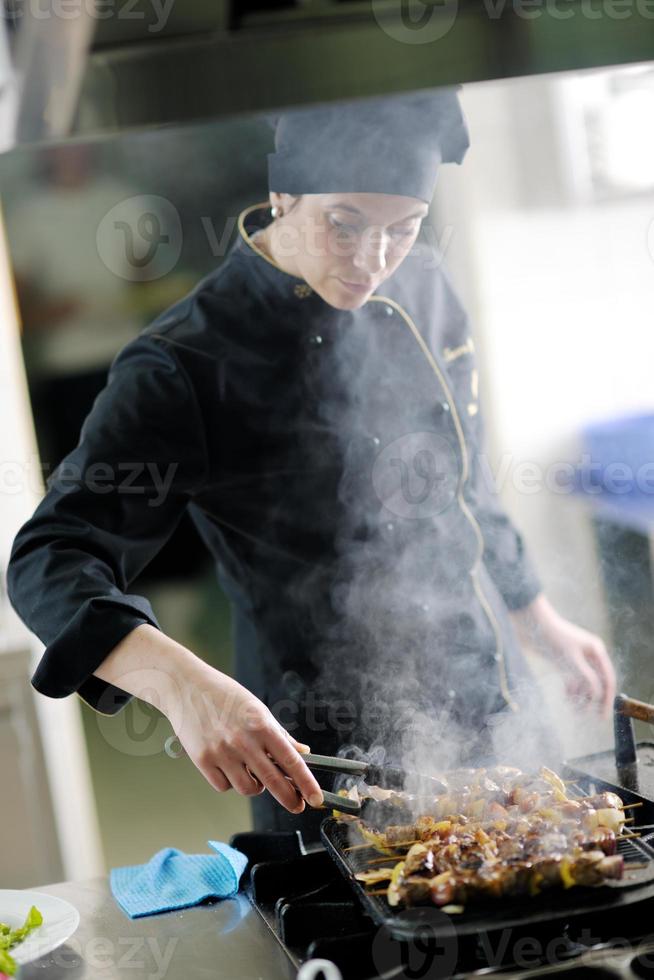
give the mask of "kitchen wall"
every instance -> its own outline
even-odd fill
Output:
[[[0,850],[0,887],[25,887],[47,881],[99,873],[104,865],[79,710],[76,701],[57,702],[35,697],[27,680],[40,653],[38,641],[27,632],[10,608],[4,587],[0,588],[0,770],[2,774],[2,801],[0,825],[4,845]],[[4,575],[15,531],[32,511],[40,496],[41,480],[19,339],[19,320],[8,261],[4,225],[0,217],[0,427],[0,583],[4,583]]]
[[[447,231],[446,263],[470,310],[482,369],[481,392],[486,411],[489,451],[505,504],[525,534],[548,595],[563,614],[602,635],[614,652],[623,676],[629,675],[636,695],[650,700],[654,691],[646,650],[611,633],[611,623],[588,502],[572,494],[558,492],[553,475],[557,463],[580,463],[581,429],[590,422],[626,414],[654,411],[654,388],[650,380],[654,351],[651,311],[654,307],[654,256],[648,246],[649,225],[654,217],[654,187],[593,189],[589,176],[593,158],[585,137],[580,101],[589,82],[597,88],[607,74],[591,72],[466,86],[462,99],[472,134],[472,146],[462,168],[445,168],[439,180],[436,214],[440,237]],[[573,754],[596,749],[612,740],[611,726],[583,719],[566,733],[567,750]],[[644,119],[637,118],[635,131],[621,136],[632,140],[632,157],[650,152]],[[563,714],[553,697],[555,711],[563,725]],[[633,74],[631,70],[610,73],[611,77]]]

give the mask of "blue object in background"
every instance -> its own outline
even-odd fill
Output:
[[[217,853],[209,854],[190,855],[173,848],[166,848],[156,853],[147,864],[113,869],[110,874],[110,886],[115,899],[126,914],[133,918],[194,906],[209,898],[221,899],[234,897],[238,891],[240,878],[247,864],[247,857],[239,851],[222,842],[208,841],[209,846]]]
[[[654,497],[654,414],[623,417],[589,425],[582,432],[584,453],[591,458],[580,469],[580,489],[590,493],[594,488],[613,495],[637,494]]]
[[[602,421],[586,426],[582,431],[582,460],[574,475],[574,492],[590,505],[595,518],[617,525],[640,534],[651,535],[654,531],[654,414],[641,414]]]

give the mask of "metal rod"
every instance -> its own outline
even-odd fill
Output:
[[[361,804],[340,795],[323,790],[323,806],[331,807],[341,812],[358,816],[361,812]]]
[[[361,776],[365,776],[369,767],[367,763],[356,760],[347,759],[310,753],[302,755],[304,763],[311,769],[314,770]]]
[[[619,780],[624,787],[636,791],[638,787],[638,774],[636,745],[632,718],[639,705],[654,712],[654,708],[629,698],[623,694],[618,694],[614,701],[614,726],[616,770]]]

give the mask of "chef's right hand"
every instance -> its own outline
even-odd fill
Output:
[[[167,716],[186,753],[212,786],[220,792],[233,788],[243,795],[256,795],[266,789],[291,813],[303,812],[306,800],[312,806],[321,806],[323,798],[320,787],[302,759],[301,753],[310,749],[290,737],[264,704],[239,683],[204,662],[189,650],[149,624],[142,624],[132,630],[111,652],[94,672],[97,677],[155,706]]]
[[[169,716],[180,742],[191,760],[215,789],[222,792],[232,788],[246,796],[256,795],[267,789],[283,807],[296,814],[304,810],[306,801],[316,807],[322,804],[322,793],[318,784],[302,759],[301,753],[309,751],[309,747],[297,742],[282,728],[265,705],[238,682],[199,660],[180,684],[181,703],[172,710]]]

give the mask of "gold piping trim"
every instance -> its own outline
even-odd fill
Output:
[[[439,380],[445,392],[450,408],[450,412],[458,438],[462,457],[462,470],[457,491],[457,501],[462,512],[469,522],[476,536],[478,545],[478,554],[473,567],[470,572],[474,590],[492,628],[496,641],[496,652],[501,692],[508,706],[514,711],[518,711],[518,705],[513,699],[509,689],[500,627],[478,580],[478,573],[482,562],[484,550],[484,540],[480,527],[464,499],[463,491],[469,476],[469,463],[465,437],[456,405],[451,391],[446,379],[414,322],[408,313],[393,299],[375,294],[369,298],[368,302],[381,302],[389,305],[398,312],[408,326],[434,373]]]
[[[239,215],[237,225],[239,233],[246,243],[255,253],[281,272],[285,272],[277,263],[255,244],[253,240],[246,230],[244,222],[248,215],[255,211],[269,206],[268,202],[260,202],[244,209]]]
[[[286,271],[260,248],[256,244],[245,228],[244,222],[248,215],[257,210],[269,207],[269,202],[265,201],[248,207],[243,210],[239,215],[237,225],[240,234],[246,243],[256,254],[285,275],[302,283],[302,279]]]
[[[93,711],[103,717],[114,717],[117,712],[113,713],[102,712],[88,701],[77,691],[75,693],[79,699]]]
[[[474,353],[474,341],[470,336],[465,343],[455,348],[446,347],[443,351],[443,355],[446,362],[449,363],[463,355],[470,353],[470,354]]]

